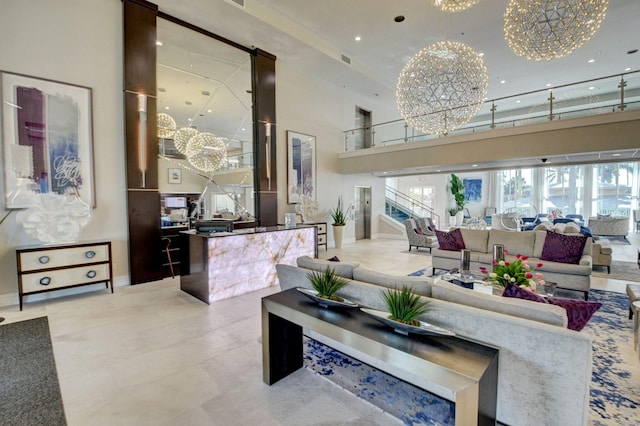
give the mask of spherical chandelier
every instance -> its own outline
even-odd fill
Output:
[[[487,94],[489,77],[484,61],[474,50],[462,43],[451,41],[440,41],[426,47],[409,60],[400,74],[396,90],[396,101],[400,114],[409,125],[431,134],[446,134],[465,124],[478,113]]]
[[[182,154],[186,155],[187,145],[189,141],[199,133],[196,129],[189,127],[183,127],[175,132],[174,141],[174,145],[177,150]]]
[[[226,144],[222,139],[211,133],[200,133],[188,142],[186,150],[186,155],[189,162],[196,168],[202,171],[209,173],[213,172],[221,168],[226,161]]]
[[[480,0],[430,0],[432,4],[441,10],[447,12],[457,12],[462,11],[476,4]]]
[[[157,113],[157,137],[164,139],[169,139],[173,137],[176,131],[177,126],[175,120],[169,114],[163,113]]]
[[[538,61],[558,59],[571,53],[580,47],[590,39],[599,28],[606,15],[609,0],[511,0],[504,14],[504,32],[506,41],[513,52],[517,55]]]

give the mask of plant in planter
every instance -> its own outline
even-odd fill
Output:
[[[312,271],[307,274],[307,276],[313,287],[317,292],[317,297],[342,302],[345,300],[335,295],[336,292],[346,286],[349,282],[344,278],[336,275],[333,269],[327,267],[324,272]]]
[[[462,225],[463,217],[463,211],[466,203],[465,202],[464,185],[461,179],[457,175],[452,173],[450,181],[450,189],[454,199],[456,211],[457,220],[456,221],[457,225]]]
[[[351,206],[344,209],[343,208],[342,196],[338,198],[337,208],[330,210],[330,214],[333,221],[332,225],[333,227],[334,240],[335,248],[341,248],[342,244],[344,226],[346,225],[347,218],[347,214]]]
[[[409,287],[403,286],[401,290],[393,289],[382,289],[382,295],[389,312],[389,319],[394,321],[413,326],[420,326],[420,322],[415,318],[429,311],[431,308],[428,306],[429,302],[421,302],[419,296],[412,293]]]

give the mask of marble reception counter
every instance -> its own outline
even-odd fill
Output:
[[[278,284],[275,266],[278,262],[295,266],[297,257],[306,255],[313,257],[317,256],[317,228],[313,226],[290,228],[278,226],[274,227],[244,229],[210,234],[191,231],[183,232],[181,236],[181,289],[208,304],[215,301],[232,297]]]

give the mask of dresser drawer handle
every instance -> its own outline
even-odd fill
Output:
[[[85,274],[87,278],[95,278],[97,274],[98,273],[94,270],[90,270]]]
[[[95,251],[90,250],[85,252],[85,257],[89,259],[95,257],[96,253]]]
[[[41,264],[45,264],[48,263],[50,259],[49,256],[43,255],[38,258],[38,260]]]
[[[39,284],[46,286],[50,284],[52,280],[51,277],[45,277],[47,276],[43,277],[39,280]]]

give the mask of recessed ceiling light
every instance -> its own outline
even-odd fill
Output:
[[[521,103],[521,100],[516,100],[516,103]]]
[[[189,123],[190,122],[193,121],[192,118],[188,118]]]
[[[405,17],[401,15],[394,17],[394,21],[397,23],[400,23],[404,21],[405,19]]]
[[[614,157],[618,157],[622,155],[619,153],[615,153],[611,155]]]
[[[587,89],[592,90],[596,89],[595,88],[594,86],[591,86]]]
[[[164,110],[168,110],[171,108],[168,106],[163,107],[166,109]]]
[[[595,59],[590,59],[589,58],[588,63],[594,63],[595,61]]]
[[[506,80],[501,80],[500,82],[501,84],[505,84],[506,82]]]
[[[547,83],[546,86],[547,87],[551,87],[551,83]]]
[[[478,164],[473,164],[472,167],[478,167]]]
[[[440,172],[443,170],[437,169],[436,172]]]
[[[355,41],[361,41],[361,35],[360,37],[359,35],[355,37]]]
[[[625,71],[630,71],[631,69],[631,67],[628,67],[623,70]]]
[[[478,56],[482,57],[486,54],[484,52],[480,52],[479,54],[478,52]]]
[[[210,109],[208,109],[207,112],[210,113],[213,111]]]
[[[245,131],[245,128],[240,129],[243,131]]]
[[[156,43],[157,46],[161,46],[164,44],[159,40],[157,40]]]

